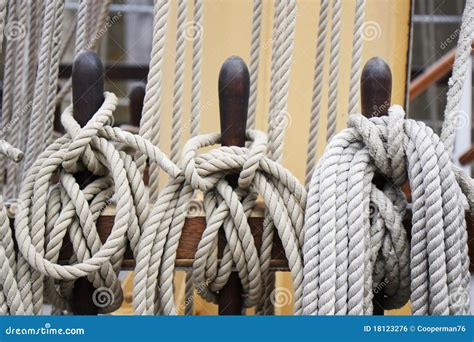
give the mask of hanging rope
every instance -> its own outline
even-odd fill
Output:
[[[149,140],[155,145],[158,145],[160,140],[160,124],[161,98],[162,76],[163,78],[162,66],[164,58],[164,46],[168,20],[169,2],[166,0],[156,0],[154,7],[153,39],[150,66],[150,70],[148,76],[139,133],[145,138]],[[156,201],[159,189],[159,171],[156,165],[151,164],[149,170],[151,201]],[[144,172],[146,161],[146,156],[142,156],[137,160],[139,171]]]
[[[252,28],[251,42],[250,63],[250,68],[249,73],[250,77],[249,104],[247,123],[247,129],[254,129],[256,122],[257,95],[258,87],[259,62],[260,60],[260,50],[262,11],[262,0],[254,0],[253,3]]]
[[[365,0],[357,0],[356,2],[353,35],[353,44],[351,68],[351,72],[349,90],[349,100],[348,113],[357,113],[358,109],[361,70],[363,41],[363,26],[365,14]]]
[[[76,29],[67,34],[68,39],[62,47],[60,56],[62,58],[68,46],[69,41],[75,31],[76,33],[74,55],[85,49],[93,51],[97,51],[100,38],[104,35],[99,33],[103,30],[108,19],[109,11],[112,0],[104,0],[99,2],[102,4],[99,11],[98,1],[93,2],[85,0],[81,0],[79,6],[75,20],[76,22]],[[58,104],[70,93],[72,86],[72,81],[70,77],[56,95],[55,103]]]
[[[40,50],[38,55],[39,61],[31,110],[31,121],[29,126],[28,139],[28,147],[25,153],[25,161],[23,165],[23,170],[28,170],[41,151],[43,151],[49,142],[50,127],[54,119],[54,98],[51,98],[57,89],[57,82],[59,63],[59,45],[54,42],[59,42],[62,28],[62,19],[64,4],[62,0],[48,2],[45,6],[45,15],[42,32]]]
[[[176,314],[173,283],[178,246],[190,203],[196,191],[202,192],[206,223],[186,285],[192,284],[203,299],[214,302],[235,267],[242,283],[244,307],[256,307],[258,314],[270,314],[275,275],[269,270],[275,229],[280,239],[293,278],[295,314],[371,314],[374,289],[383,290],[382,307],[388,309],[402,306],[410,299],[415,314],[466,314],[468,310],[469,282],[466,227],[464,218],[463,192],[473,210],[473,180],[454,167],[449,159],[460,102],[448,101],[441,139],[422,123],[406,119],[400,106],[392,106],[388,117],[368,119],[358,114],[349,117],[348,128],[333,137],[313,174],[308,193],[293,175],[281,165],[285,126],[281,125],[282,113],[287,114],[292,51],[296,14],[296,1],[277,2],[275,9],[270,115],[269,142],[263,131],[247,130],[247,147],[210,147],[220,144],[220,133],[199,135],[199,87],[202,41],[193,43],[193,97],[191,132],[193,136],[184,146],[179,161],[174,148],[172,161],[158,149],[164,50],[169,10],[169,1],[156,1],[154,9],[153,47],[140,132],[136,135],[111,126],[118,98],[107,92],[102,106],[83,129],[73,118],[72,106],[68,107],[61,118],[66,134],[48,145],[61,44],[56,44],[60,38],[64,1],[45,2],[37,78],[35,83],[30,130],[32,140],[46,148],[35,156],[27,150],[28,169],[16,202],[5,204],[0,197],[0,314],[41,314],[45,300],[52,304],[54,314],[70,312],[74,280],[85,276],[95,288],[109,292],[112,300],[98,309],[100,313],[112,312],[120,306],[123,296],[118,276],[128,244],[136,262],[133,295],[134,311],[138,314]],[[448,94],[458,100],[473,32],[474,0],[469,0],[464,15],[458,56]],[[177,99],[183,90],[182,43],[177,49],[172,128],[180,130],[182,105]],[[258,197],[262,198],[266,208],[260,251],[256,246],[248,221]],[[402,224],[407,204],[400,188],[407,178],[414,198],[411,248]],[[97,222],[104,208],[110,203],[116,203],[114,224],[107,240],[103,244],[98,236]],[[334,40],[340,30],[340,0],[333,1],[331,37],[331,64],[337,59],[338,47]],[[0,139],[0,153],[17,161],[22,158],[21,152]],[[177,18],[177,42],[183,34],[186,11],[183,0],[179,2]],[[96,178],[82,190],[73,174],[86,169]],[[318,40],[324,46],[328,4],[325,0],[326,8],[321,7]],[[71,242],[72,254],[67,265],[60,265],[60,253],[66,237]],[[6,44],[12,46],[10,68],[5,74],[12,78],[16,67],[15,52],[26,48],[16,44]],[[195,0],[193,25],[202,28],[202,2]],[[381,190],[371,183],[376,171],[390,180]],[[147,160],[150,164],[151,190],[147,192],[142,177]],[[158,195],[158,169],[164,170],[170,179]],[[9,18],[25,18],[25,10],[9,4]],[[224,177],[231,173],[239,173],[239,186],[233,190]],[[15,101],[8,99],[7,122],[13,120]],[[225,238],[222,256],[218,256],[218,234],[223,231]],[[361,22],[355,19],[353,56],[358,56],[356,33]],[[78,20],[89,20],[88,31],[101,20],[78,16]],[[17,80],[11,79],[7,93],[16,93]],[[97,12],[98,2],[90,2],[95,9],[85,7],[86,13]],[[7,215],[14,216],[14,237]],[[329,113],[337,110],[330,98]],[[192,306],[186,302],[185,313],[191,313]],[[313,93],[313,105],[319,109],[318,100]],[[187,296],[192,296],[191,286],[187,286]]]
[[[292,56],[294,37],[296,22],[296,1],[291,0],[286,2],[278,2],[275,9],[274,40],[274,47],[272,53],[271,95],[269,122],[269,130],[270,154],[275,161],[281,162],[283,152],[284,134],[289,119],[288,108],[288,99]]]
[[[183,101],[184,82],[185,60],[185,42],[186,44],[185,28],[187,12],[187,4],[185,0],[180,0],[178,3],[177,24],[176,43],[175,74],[174,82],[173,103],[172,126],[170,159],[175,163],[177,163],[179,157],[179,153],[181,145],[182,127]]]
[[[337,120],[338,89],[339,67],[340,45],[341,24],[342,6],[342,0],[333,0],[332,5],[331,30],[331,47],[330,54],[329,77],[328,117],[327,120],[327,140],[329,141],[335,133]]]
[[[191,104],[191,124],[190,129],[191,137],[195,137],[199,133],[200,115],[200,95],[201,67],[202,45],[203,26],[202,9],[202,0],[194,0],[193,18],[192,27],[188,28],[191,32],[191,37],[193,44],[192,69],[192,73]]]
[[[441,138],[448,152],[452,152],[454,141],[454,133],[458,123],[460,115],[459,110],[464,82],[468,64],[467,62],[471,55],[471,43],[474,36],[474,2],[470,0],[466,2],[466,7],[463,14],[461,28],[458,41],[458,45],[456,51],[455,62],[452,71],[452,75],[449,81],[449,89],[447,95],[447,102],[444,114],[444,120],[442,129]]]
[[[327,28],[328,24],[329,0],[322,0],[320,6],[317,43],[316,46],[316,54],[313,80],[312,99],[309,135],[307,155],[306,172],[305,185],[308,187],[316,162],[316,153],[317,137],[321,112],[321,103],[322,95],[323,77],[324,63],[326,50]]]

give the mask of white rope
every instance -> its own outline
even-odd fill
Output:
[[[365,0],[357,0],[356,2],[353,35],[352,61],[351,66],[351,72],[349,90],[349,101],[348,112],[353,114],[358,112],[360,81],[362,59],[363,37],[363,26],[365,14]]]
[[[361,115],[350,116],[348,128],[333,138],[317,167],[311,183],[305,217],[305,242],[304,249],[305,271],[303,305],[305,314],[372,314],[372,290],[378,289],[384,292],[382,307],[389,309],[403,306],[410,296],[410,277],[412,310],[416,314],[456,314],[468,312],[464,299],[469,298],[466,232],[461,194],[449,161],[448,153],[436,135],[422,123],[405,119],[402,108],[394,105],[389,112],[389,117],[367,119]],[[406,204],[400,188],[404,184],[406,171],[412,188],[413,206],[411,258],[408,254],[408,244],[402,222]],[[379,191],[371,182],[376,168],[393,184]],[[463,298],[462,304],[451,301]]]
[[[245,306],[255,306],[261,299],[262,289],[261,264],[269,264],[269,254],[264,260],[259,256],[247,221],[258,194],[262,195],[279,235],[292,272],[296,291],[296,311],[301,307],[302,263],[301,250],[303,213],[306,197],[306,191],[291,174],[280,165],[266,157],[266,137],[262,132],[248,131],[249,148],[221,147],[205,153],[198,153],[199,149],[219,143],[220,134],[200,135],[190,140],[184,148],[180,169],[149,141],[141,137],[110,126],[117,100],[113,94],[105,93],[105,102],[85,127],[81,128],[72,118],[72,105],[62,114],[62,122],[67,134],[54,142],[36,160],[24,181],[15,211],[15,239],[18,243],[17,265],[14,271],[4,273],[3,284],[16,283],[18,291],[3,294],[10,297],[16,292],[14,305],[9,305],[9,311],[40,314],[45,294],[58,312],[71,309],[71,281],[86,275],[96,289],[108,288],[113,298],[106,306],[99,308],[102,313],[113,311],[120,305],[122,298],[121,288],[117,278],[128,240],[136,261],[134,295],[134,304],[137,314],[175,314],[173,284],[176,249],[193,192],[199,190],[204,192],[204,208],[209,221],[198,250],[192,275],[196,284],[205,283],[198,293],[205,298],[215,298],[217,291],[224,286],[234,261],[242,281]],[[129,155],[118,150],[116,144],[120,144],[139,152],[161,167],[171,178],[155,204],[150,202],[136,161]],[[106,242],[102,244],[98,236],[96,223],[102,211],[113,197],[117,201],[114,225]],[[84,166],[98,178],[82,190],[72,175]],[[71,242],[73,253],[70,265],[59,265],[59,256],[66,234]],[[221,263],[217,261],[217,232],[223,226],[227,242]],[[225,174],[240,171],[240,184],[247,185],[234,190],[225,182]],[[2,268],[15,253],[10,251],[3,256],[0,251]],[[4,244],[13,245],[13,237],[1,239]],[[49,180],[59,173],[59,183],[55,184]],[[59,288],[55,287],[53,280],[59,281]]]
[[[474,1],[468,0],[463,14],[461,28],[459,36],[458,43],[456,50],[455,62],[453,66],[452,75],[449,81],[449,90],[447,94],[447,102],[444,114],[444,120],[442,129],[441,138],[447,148],[448,152],[452,152],[454,141],[454,133],[459,124],[459,120],[462,119],[459,109],[465,77],[467,70],[467,60],[470,58],[472,49],[471,45],[474,38]],[[470,115],[470,113],[462,113],[462,115]]]
[[[185,27],[187,11],[187,4],[185,0],[181,0],[178,2],[177,25],[176,46],[174,90],[173,97],[172,129],[170,159],[175,163],[177,163],[181,144],[182,128],[183,100],[185,61],[185,42],[186,44],[185,35]]]
[[[202,0],[194,0],[193,19],[191,23],[192,27],[188,27],[188,30],[191,30],[191,37],[193,44],[192,66],[191,105],[191,124],[190,129],[191,137],[195,137],[199,133],[200,115],[201,108],[200,107],[200,98],[201,94],[200,90],[202,54],[202,38],[204,29],[203,28],[203,14],[202,16],[203,7]]]
[[[381,307],[389,309],[402,307],[410,298],[413,314],[452,315],[469,314],[469,288],[470,280],[463,192],[473,210],[473,181],[450,163],[450,158],[462,86],[474,28],[474,1],[470,0],[466,6],[458,44],[457,56],[448,94],[448,101],[441,139],[422,123],[406,119],[400,106],[391,106],[388,117],[367,119],[361,115],[352,115],[349,119],[348,127],[331,140],[312,177],[305,215],[303,309],[304,314],[373,314],[373,292],[382,292],[377,298]],[[412,194],[412,226],[410,251],[402,221],[407,203],[401,190],[407,176]],[[376,170],[389,180],[383,189],[378,189],[372,182]]]
[[[260,47],[262,19],[262,0],[254,0],[253,3],[252,28],[251,42],[250,63],[250,86],[249,105],[247,123],[247,129],[254,129],[256,122],[257,97],[258,85],[258,79],[260,56]]]
[[[29,129],[27,142],[28,146],[25,152],[25,162],[23,165],[23,170],[28,170],[41,151],[43,151],[49,142],[49,134],[52,128],[47,126],[51,126],[54,119],[54,98],[52,98],[56,91],[57,85],[57,79],[59,64],[59,44],[55,44],[55,38],[59,43],[62,26],[62,18],[64,5],[64,1],[60,0],[56,0],[47,3],[44,10],[45,15],[42,32],[40,50],[38,55],[39,61],[35,84],[35,88],[31,108],[31,120],[29,125]]]
[[[153,39],[149,73],[148,76],[141,120],[140,123],[140,134],[146,139],[150,140],[154,145],[158,145],[160,140],[160,122],[162,77],[163,77],[162,67],[164,58],[165,39],[167,28],[169,5],[168,0],[156,0],[154,7]],[[158,197],[159,183],[159,171],[156,165],[151,164],[149,170],[151,200],[155,201]],[[137,160],[140,172],[144,172],[146,161],[146,156],[142,156]]]
[[[316,151],[317,139],[321,109],[324,63],[326,51],[327,28],[328,24],[329,0],[322,0],[320,6],[317,43],[316,46],[316,54],[313,80],[312,99],[310,123],[307,154],[306,175],[305,181],[306,187],[308,187],[316,162]]]
[[[331,30],[331,45],[330,54],[329,77],[329,87],[327,129],[327,140],[329,141],[335,133],[336,129],[337,119],[338,89],[339,68],[340,46],[341,22],[342,8],[342,0],[333,0],[332,5]]]
[[[296,25],[296,11],[297,3],[293,0],[285,2],[277,2],[275,10],[274,31],[274,44],[272,52],[271,81],[271,95],[269,122],[270,154],[273,159],[279,162],[281,161],[283,153],[284,136],[290,116],[288,112],[288,100],[292,57],[295,27]]]

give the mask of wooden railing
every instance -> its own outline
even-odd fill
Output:
[[[445,76],[452,70],[454,63],[455,59],[456,49],[453,49],[446,54],[424,71],[421,75],[417,76],[413,81],[412,79],[409,89],[409,99],[413,100],[421,94],[432,85]],[[474,47],[474,40],[472,46],[470,47]]]

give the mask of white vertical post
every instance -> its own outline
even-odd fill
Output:
[[[459,165],[459,157],[471,147],[472,141],[471,143],[472,112],[472,58],[471,58],[467,67],[468,72],[466,74],[466,78],[464,83],[463,92],[459,109],[460,111],[460,116],[455,138],[453,154],[453,158],[456,164]],[[463,167],[465,173],[470,174],[471,170],[470,164]]]

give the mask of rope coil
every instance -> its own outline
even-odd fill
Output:
[[[305,216],[305,239],[304,252],[305,268],[303,314],[372,314],[372,294],[375,289],[383,290],[384,295],[382,306],[387,309],[402,307],[410,297],[414,314],[464,314],[468,313],[469,293],[469,264],[467,252],[467,236],[461,189],[458,184],[445,147],[436,134],[421,122],[405,119],[403,109],[398,106],[391,106],[388,117],[367,119],[361,115],[350,116],[348,127],[331,140],[312,177]],[[406,202],[400,188],[407,177],[409,181],[413,196],[412,240],[409,255],[407,238],[402,223]],[[379,172],[391,183],[380,191],[371,181],[375,172]],[[460,296],[465,299],[461,305],[451,300]],[[373,211],[371,220],[370,210],[371,206]]]

